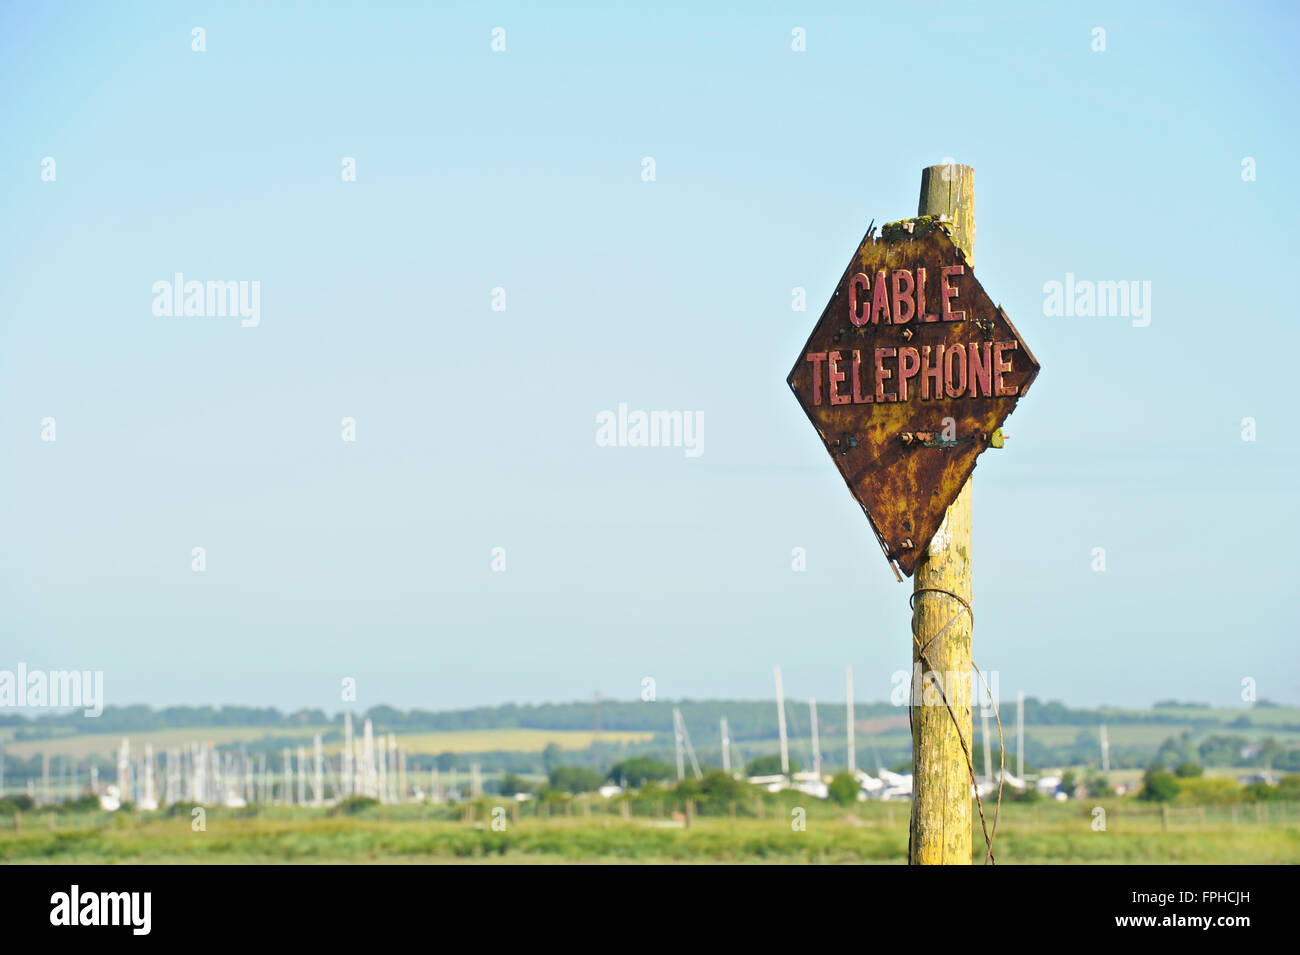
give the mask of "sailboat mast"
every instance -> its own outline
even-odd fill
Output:
[[[676,751],[676,765],[678,782],[684,781],[684,754],[683,739],[682,718],[679,709],[675,708],[673,710],[674,731]]]
[[[1018,694],[1017,725],[1017,776],[1023,780],[1025,771],[1024,764],[1024,693],[1022,689]]]
[[[821,756],[819,742],[819,729],[817,711],[815,699],[810,699],[811,736],[813,763],[813,773],[819,780],[821,776]]]
[[[730,743],[727,720],[725,716],[720,719],[721,742],[722,752],[722,763],[724,772],[730,773],[731,769],[730,750]]]
[[[853,775],[856,771],[855,733],[853,672],[851,664],[846,667],[846,689],[847,699],[846,712],[847,764],[848,772]]]
[[[780,666],[776,665],[774,670],[777,700],[781,764],[782,774],[789,777],[789,758],[782,678]]]

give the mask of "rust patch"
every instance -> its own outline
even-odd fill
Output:
[[[867,517],[887,557],[909,576],[986,447],[1001,446],[1000,427],[1039,372],[1040,366],[1002,309],[994,304],[975,277],[972,266],[942,228],[918,228],[913,232],[890,228],[882,238],[864,237],[786,380]]]

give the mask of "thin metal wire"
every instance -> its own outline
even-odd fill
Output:
[[[972,659],[972,667],[979,676],[993,709],[998,728],[1000,753],[1000,769],[997,800],[991,833],[987,823],[969,746],[940,681],[937,684],[941,698],[957,732],[973,786],[982,829],[986,842],[985,864],[997,864],[993,850],[999,819],[1005,775],[1005,746],[1002,726],[996,704],[993,700],[991,690],[982,672]],[[916,588],[909,599],[909,608],[913,611],[911,629],[919,660],[926,671],[935,672],[926,655],[926,651],[933,642],[941,637],[961,615],[961,610],[954,614],[935,635],[922,645],[916,633],[916,596],[925,593],[943,594],[957,600],[970,618],[973,631],[974,625],[974,614],[969,602],[957,594],[942,588]],[[909,729],[912,729],[912,707],[909,707]]]

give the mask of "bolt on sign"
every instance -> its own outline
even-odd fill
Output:
[[[867,516],[888,560],[910,577],[945,515],[973,471],[978,455],[988,447],[1002,447],[1001,425],[1038,374],[1039,365],[1010,320],[981,287],[963,251],[950,240],[948,223],[931,216],[885,227],[883,237],[866,236],[858,248],[786,380]]]

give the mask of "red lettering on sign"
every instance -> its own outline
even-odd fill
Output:
[[[916,315],[916,307],[914,299],[915,280],[910,270],[896,270],[891,273],[893,296],[893,324],[897,325],[906,324]],[[904,315],[903,305],[907,307]]]
[[[825,361],[827,357],[827,353],[821,352],[819,353],[807,353],[806,360],[813,363],[813,401],[814,405],[821,405],[821,362]]]
[[[965,321],[965,311],[951,311],[951,299],[958,297],[959,291],[956,287],[948,284],[949,277],[964,275],[964,265],[954,265],[941,268],[941,279],[942,315],[944,322]]]
[[[1012,361],[1010,356],[1003,360],[1003,350],[1015,350],[1018,346],[1018,342],[1013,341],[999,341],[993,345],[993,359],[996,375],[996,396],[1013,396],[1017,394],[1018,388],[1014,385],[1006,385],[1004,381],[1004,375],[1012,370]]]
[[[923,346],[922,352],[921,385],[921,400],[939,399],[943,397],[942,368],[945,348],[942,344],[935,346]],[[935,359],[932,368],[928,360],[933,350]]]
[[[908,382],[909,378],[915,377],[920,368],[921,362],[920,355],[917,349],[909,346],[900,348],[898,352],[899,358],[899,365],[898,392],[900,401],[908,401]]]
[[[884,383],[892,377],[892,373],[884,368],[882,359],[886,357],[893,357],[897,351],[893,348],[875,348],[875,399],[877,403],[898,401],[896,395],[884,391]]]
[[[966,389],[967,379],[967,366],[965,345],[955,344],[947,348],[944,356],[945,384],[946,393],[949,398],[956,398],[962,396]]]
[[[981,343],[971,342],[968,348],[970,397],[975,398],[982,394],[986,396],[992,393],[991,378],[992,367],[991,346],[988,342]]]
[[[925,302],[926,268],[917,268],[916,273],[917,277],[916,281],[917,315],[920,322],[935,322],[939,320],[939,315],[926,312]]]
[[[948,398],[1012,397],[1018,395],[1018,386],[1007,382],[1005,377],[1013,371],[1012,353],[1019,343],[1011,341],[957,343],[952,345],[882,347],[874,349],[874,390],[867,382],[864,391],[862,350],[854,348],[847,353],[836,351],[806,353],[806,360],[812,364],[812,405],[823,404],[823,362],[826,366],[826,390],[831,405],[937,400]],[[888,383],[895,383],[896,392],[886,391]]]
[[[887,270],[880,270],[877,274],[871,309],[871,323],[877,325],[882,314],[888,324],[891,318],[888,293]]]
[[[837,385],[845,380],[846,374],[838,368],[842,356],[840,351],[829,351],[828,356],[828,387],[831,405],[848,404],[852,398],[846,394],[841,394],[838,390]]]
[[[870,394],[863,396],[861,392],[861,353],[859,349],[853,349],[852,356],[851,374],[852,378],[852,400],[854,404],[871,403],[872,399]]]
[[[857,273],[850,280],[848,288],[849,302],[849,313],[850,321],[856,326],[862,326],[868,323],[869,317],[864,311],[867,302],[859,299],[858,293],[860,288],[864,292],[870,290],[870,280],[864,273]]]

